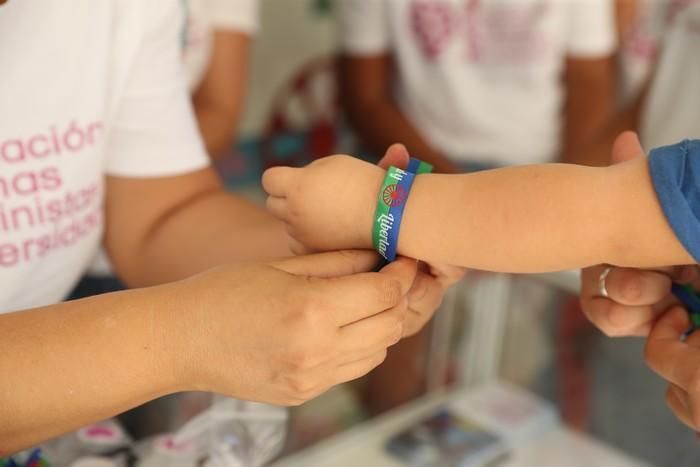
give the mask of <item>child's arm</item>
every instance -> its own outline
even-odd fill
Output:
[[[422,175],[416,178],[404,215],[398,249],[400,254],[436,263],[446,263],[479,269],[508,272],[544,272],[606,263],[634,267],[651,267],[694,262],[667,222],[653,187],[647,157],[639,157],[631,161],[608,168],[594,168],[556,164],[509,168],[466,175]],[[287,222],[290,235],[297,241],[313,249],[371,248],[371,234],[378,191],[385,172],[355,159],[340,156],[322,160],[304,169],[274,169],[265,173],[264,184],[271,197],[267,203],[272,212]]]

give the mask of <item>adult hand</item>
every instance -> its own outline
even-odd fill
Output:
[[[687,283],[698,277],[698,269],[693,266],[670,268],[655,270],[642,270],[627,268],[610,267],[604,282],[608,297],[601,296],[599,284],[601,277],[608,266],[601,265],[583,270],[582,275],[581,300],[582,309],[589,319],[603,332],[609,336],[647,336],[657,316],[675,302],[671,294],[671,281]],[[642,156],[644,152],[636,134],[627,131],[618,137],[612,150],[612,163],[619,163]]]
[[[654,270],[645,270],[611,267],[604,281],[608,297],[601,296],[599,288],[599,280],[607,266],[596,266],[582,271],[581,307],[591,322],[609,337],[647,336],[658,316],[677,302],[671,293],[671,282],[688,283],[698,278],[698,269],[694,266],[687,266]]]
[[[662,316],[653,326],[646,344],[645,357],[648,365],[657,373],[669,383],[666,395],[667,403],[679,420],[695,431],[700,431],[700,332],[696,332],[690,335],[684,343],[681,338],[690,326],[687,313],[683,308],[676,306]]]
[[[407,319],[404,332],[405,336],[410,336],[419,332],[432,317],[438,308],[447,289],[461,280],[468,269],[455,266],[439,264],[426,264],[421,261],[415,281],[408,295],[409,320]],[[393,166],[405,169],[409,165],[410,156],[406,147],[400,144],[394,144],[388,150],[378,165],[384,169]]]
[[[222,267],[172,285],[176,323],[174,335],[170,336],[177,367],[182,371],[181,380],[189,383],[181,390],[201,390],[221,393],[242,399],[282,405],[297,405],[315,397],[335,385],[363,376],[384,360],[387,349],[402,338],[407,311],[407,294],[416,276],[416,261],[403,259],[391,264],[378,273],[368,272],[376,265],[377,257],[373,252],[345,251],[294,258],[276,262],[240,267]]]

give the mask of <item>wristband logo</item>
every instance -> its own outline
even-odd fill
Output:
[[[387,251],[389,244],[389,231],[393,230],[394,224],[394,218],[393,214],[389,213],[390,214],[383,214],[378,217],[376,221],[378,225],[378,242],[376,246],[379,253],[385,258],[387,257]]]
[[[397,184],[392,184],[385,188],[382,194],[382,199],[385,205],[389,207],[398,207],[402,206],[408,197],[408,191],[404,187]]]

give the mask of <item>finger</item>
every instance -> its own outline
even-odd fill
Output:
[[[311,369],[293,378],[292,386],[296,389],[297,393],[294,398],[298,398],[301,402],[312,399],[325,392],[332,387],[364,376],[386,360],[387,348],[381,348],[372,352],[358,353],[353,357],[344,360],[328,362]]]
[[[380,270],[379,273],[393,278],[399,281],[402,286],[402,295],[406,295],[413,285],[418,269],[418,262],[414,259],[403,257],[399,257],[397,260],[389,264]]]
[[[668,273],[651,270],[644,270],[629,268],[612,267],[605,279],[605,287],[608,293],[608,298],[622,305],[638,306],[651,305],[658,303],[671,293],[671,280]],[[605,267],[596,267],[585,271],[585,291],[588,296],[594,297],[599,295],[599,279]]]
[[[700,349],[700,331],[695,331],[689,335],[685,341],[686,344],[691,347]]]
[[[654,321],[659,313],[653,306],[631,306],[621,305],[609,299],[601,297],[593,297],[588,299],[585,303],[582,300],[582,309],[590,321],[608,337],[643,336],[648,335],[651,325]]]
[[[273,196],[269,196],[266,201],[266,207],[269,212],[276,218],[285,222],[289,222],[289,218],[287,202],[286,198],[275,197]]]
[[[689,413],[688,408],[683,395],[683,391],[677,386],[670,384],[666,392],[666,403],[680,421],[693,430],[698,429],[694,426]]]
[[[360,378],[366,375],[384,362],[387,355],[387,350],[385,349],[369,357],[353,362],[341,365],[337,369],[334,375],[334,385],[340,384]]]
[[[619,135],[614,143],[612,151],[612,163],[615,164],[631,160],[637,157],[645,155],[638,136],[635,132],[627,131]]]
[[[674,307],[660,318],[653,326],[645,347],[645,358],[650,368],[668,381],[685,389],[697,388],[696,381],[700,364],[700,351],[683,343],[680,339],[689,327],[689,321],[685,310],[680,307]]]
[[[409,152],[405,146],[401,144],[394,144],[388,148],[388,150],[378,164],[382,168],[387,169],[391,166],[394,166],[398,168],[404,169],[408,166],[410,158]]]
[[[288,248],[294,255],[299,256],[308,255],[315,252],[313,250],[307,247],[302,243],[297,240],[290,234],[288,238]]]
[[[325,283],[324,296],[323,300],[328,308],[336,310],[334,318],[339,327],[350,325],[398,306],[404,301],[415,277],[415,261],[409,260],[398,260],[377,273],[366,273],[343,277]]]
[[[276,197],[285,197],[291,188],[295,183],[301,169],[288,167],[277,167],[266,170],[263,175],[262,180],[262,184],[264,189],[268,195]]]
[[[403,329],[407,311],[407,305],[405,301],[396,307],[386,311],[341,328],[339,339],[339,347],[342,351],[344,356],[342,363],[356,360],[369,354],[374,354],[399,342],[403,336]]]
[[[386,359],[387,349],[383,350],[357,360],[333,367],[323,367],[313,371],[320,372],[320,378],[322,382],[310,389],[305,388],[301,397],[292,397],[296,402],[301,403],[319,396],[333,387],[363,377],[380,365]],[[303,379],[314,381],[314,375],[310,374]]]
[[[428,266],[431,275],[438,279],[444,290],[447,289],[462,280],[467,273],[467,269],[462,267],[443,264],[431,264]]]
[[[411,289],[408,294],[408,312],[404,326],[404,337],[408,337],[413,335],[420,331],[432,318],[440,306],[444,295],[444,289],[440,281],[431,275],[419,271]]]
[[[376,266],[377,258],[377,254],[368,250],[343,250],[341,251],[331,252],[286,259],[281,261],[271,263],[272,266],[291,274],[310,277],[327,278],[347,276],[370,271]]]

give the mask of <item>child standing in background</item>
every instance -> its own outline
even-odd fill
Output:
[[[588,141],[610,118],[614,99],[614,69],[612,58],[615,46],[612,0],[340,0],[338,4],[342,53],[341,85],[349,119],[362,140],[378,154],[396,140],[405,143],[410,151],[435,166],[438,172],[460,172],[476,167],[511,165],[551,161]]]

